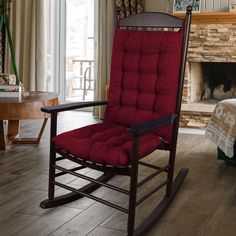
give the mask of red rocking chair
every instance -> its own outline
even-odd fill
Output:
[[[192,8],[188,6],[185,20],[163,13],[141,13],[118,21],[117,28],[114,35],[112,60],[108,101],[81,102],[42,108],[43,111],[51,114],[51,134],[49,184],[48,199],[40,203],[41,208],[50,208],[65,204],[83,197],[87,197],[112,207],[128,214],[128,222],[127,231],[129,236],[144,234],[156,221],[169,205],[189,170],[182,168],[174,180],[173,178],[182,92]],[[57,135],[57,113],[80,108],[101,105],[107,105],[103,122],[77,129]],[[153,194],[166,185],[165,194],[159,204],[140,226],[134,228],[136,207]],[[128,197],[128,208],[116,204],[92,195],[91,192],[102,186],[124,194]],[[169,152],[169,159],[166,165],[161,167],[144,161],[145,157],[158,148]],[[72,175],[91,182],[78,190],[56,180],[58,177],[67,174]],[[154,186],[152,190],[138,199],[137,190],[162,172],[167,172],[166,180]],[[126,175],[130,177],[130,189],[128,190],[113,185],[108,182],[115,175]],[[138,182],[138,168],[140,164],[155,171],[149,176]],[[97,170],[103,173],[97,180],[78,172],[84,168],[89,168]],[[58,197],[54,197],[55,185],[70,191],[70,193]],[[71,169],[61,166],[60,161],[66,159],[78,164],[78,166]]]

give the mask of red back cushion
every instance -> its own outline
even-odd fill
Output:
[[[153,120],[175,112],[179,73],[182,43],[182,31],[176,32],[140,31],[136,31],[117,29],[114,36],[110,81],[110,86],[108,100],[108,105],[105,113],[104,122],[110,122],[129,127],[128,126]],[[171,127],[160,131],[160,135],[170,141],[171,133]]]

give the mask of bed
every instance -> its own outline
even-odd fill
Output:
[[[236,165],[236,147],[235,143],[236,139],[236,98],[232,99],[228,99],[218,102],[214,110],[210,121],[206,129],[205,136],[217,145],[217,153],[218,159],[224,160],[231,164]]]

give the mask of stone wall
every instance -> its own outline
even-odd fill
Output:
[[[183,112],[182,110],[180,117],[180,127],[194,128],[205,129],[205,128],[209,122],[211,117],[211,114],[207,114],[203,112]]]
[[[210,24],[206,25],[196,24],[191,25],[191,31],[190,38],[188,56],[188,61],[201,62],[236,62],[236,24]]]

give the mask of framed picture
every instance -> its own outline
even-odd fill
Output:
[[[186,7],[190,5],[191,5],[193,9],[191,10],[194,12],[200,12],[201,6],[201,0],[174,0],[173,3],[173,12],[175,13],[182,12],[186,12]]]
[[[229,11],[232,12],[236,12],[236,0],[230,0],[229,3]]]

